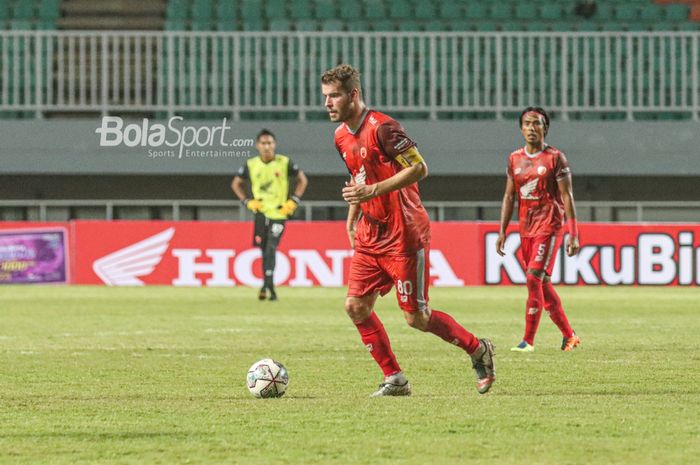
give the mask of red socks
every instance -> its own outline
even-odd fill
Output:
[[[388,336],[383,325],[373,310],[369,317],[361,323],[355,323],[356,326],[361,336],[362,341],[382,370],[385,377],[387,377],[402,371],[391,348]]]
[[[541,317],[541,310],[544,302],[543,289],[543,283],[542,279],[532,274],[527,274],[527,280],[528,298],[526,303],[525,328],[525,332],[523,340],[529,344],[534,346],[534,341]]]
[[[551,319],[560,330],[564,337],[568,338],[573,336],[573,331],[569,324],[568,320],[560,301],[559,297],[550,281],[548,281],[543,283],[543,293],[545,300],[545,307],[549,314]]]
[[[469,332],[457,322],[450,315],[433,309],[428,324],[428,331],[438,336],[444,340],[461,348],[471,354],[477,350],[479,346],[479,341],[474,335]]]

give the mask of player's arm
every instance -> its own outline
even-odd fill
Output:
[[[569,235],[566,246],[566,251],[568,256],[572,256],[579,252],[580,247],[576,217],[576,213],[571,176],[567,175],[557,179],[558,188],[564,204],[564,207],[567,220],[567,229]]]
[[[363,184],[350,186],[346,186],[343,190],[343,198],[352,205],[364,202],[381,195],[406,187],[423,179],[428,176],[428,169],[425,162],[415,146],[398,155],[395,160],[404,168],[389,178],[374,184],[368,185]]]
[[[300,199],[303,195],[308,185],[308,179],[304,172],[300,168],[296,174],[295,181],[296,181],[295,185],[294,196]]]
[[[500,222],[499,235],[496,244],[497,253],[502,256],[505,256],[504,248],[506,231],[512,217],[515,199],[515,185],[512,177],[508,176],[507,180],[501,208]]]
[[[295,180],[295,185],[294,192],[284,204],[280,208],[281,213],[289,217],[293,215],[301,201],[301,199],[308,185],[308,179],[302,170],[294,163],[290,169],[290,175],[293,175]]]
[[[347,220],[346,225],[347,232],[350,243],[352,249],[354,249],[355,230],[355,226],[359,217],[360,209],[359,205],[355,204],[350,204],[349,207]]]
[[[246,179],[249,179],[247,165],[244,165],[233,178],[231,185],[232,191],[245,207],[254,212],[258,212],[262,208],[262,204],[259,200],[253,199],[249,199],[246,193],[247,187]]]

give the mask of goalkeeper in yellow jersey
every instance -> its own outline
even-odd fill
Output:
[[[256,145],[259,155],[251,158],[239,169],[232,182],[232,190],[242,203],[255,214],[254,245],[261,248],[262,254],[264,283],[258,294],[259,300],[277,300],[273,279],[275,264],[275,253],[285,228],[285,221],[293,215],[308,184],[307,177],[288,156],[276,154],[276,138],[271,131],[264,129],[256,137]],[[294,194],[289,196],[290,180],[293,176],[295,180]],[[252,196],[248,196],[246,186],[249,181]]]

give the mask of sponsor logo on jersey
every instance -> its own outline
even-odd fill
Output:
[[[397,143],[394,147],[395,150],[400,151],[409,144],[409,140],[407,138],[403,138],[402,140]]]
[[[547,170],[547,168],[543,166],[538,166],[537,169],[537,174],[541,176],[545,174]]]
[[[520,193],[522,199],[533,200],[537,200],[541,197],[534,195],[534,193],[540,180],[536,178],[528,182],[520,187]]]

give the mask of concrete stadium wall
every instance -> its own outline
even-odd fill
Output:
[[[237,149],[242,153],[226,158],[208,156],[198,157],[177,156],[177,147],[173,151],[176,157],[150,157],[147,146],[125,147],[100,147],[96,129],[102,124],[101,119],[73,121],[4,120],[0,124],[1,155],[0,176],[17,175],[219,175],[233,173],[249,154],[255,155],[255,148]],[[700,176],[700,125],[696,122],[564,122],[554,121],[547,141],[566,152],[576,176]],[[408,132],[417,142],[428,163],[432,176],[503,176],[507,155],[522,143],[516,122],[502,122],[437,122],[406,120],[404,124]],[[334,124],[327,122],[230,122],[229,137],[252,139],[263,126],[277,133],[279,143],[278,152],[290,155],[309,175],[342,176],[345,170],[333,145]],[[195,127],[221,125],[221,121],[208,121],[204,123],[183,123]],[[141,126],[143,120],[124,121]],[[218,143],[207,149],[222,150]]]

